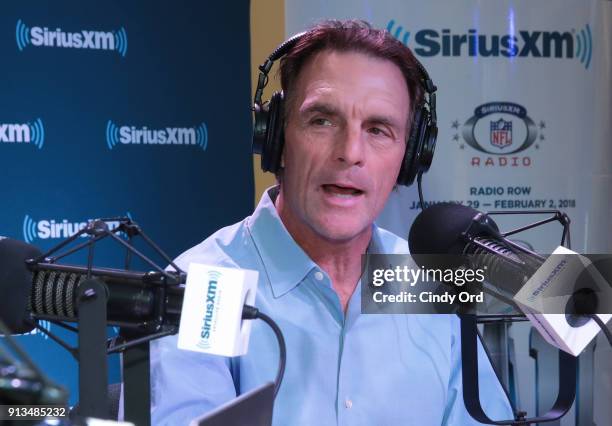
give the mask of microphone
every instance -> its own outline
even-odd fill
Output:
[[[510,294],[512,306],[516,304],[549,343],[576,357],[598,333],[601,326],[611,318],[612,288],[610,284],[610,257],[603,256],[592,262],[588,258],[563,247],[557,248],[550,257],[546,258],[507,239],[501,234],[497,225],[488,215],[466,206],[449,203],[440,203],[423,210],[416,218],[409,232],[409,248],[416,261],[428,268],[458,268],[464,266],[486,270],[486,280],[500,292],[499,299],[509,301],[502,293]],[[430,256],[448,254],[453,256]]]
[[[103,281],[107,299],[107,324],[148,330],[158,325],[179,327],[178,347],[183,349],[227,356],[244,355],[248,349],[251,322],[241,320],[260,318],[260,313],[254,307],[258,275],[256,271],[208,266],[194,263],[190,265],[188,275],[171,271],[161,272],[137,272],[107,268],[91,268],[91,277]],[[31,331],[35,325],[31,318],[57,321],[78,321],[78,287],[88,279],[88,269],[82,266],[39,263],[32,260],[42,255],[36,247],[6,237],[0,241],[0,271],[3,277],[0,283],[2,309],[0,318],[6,322],[13,333],[23,333]]]
[[[28,333],[35,325],[32,319],[45,319],[61,321],[76,321],[78,317],[77,289],[88,276],[87,267],[46,263],[35,263],[30,260],[39,257],[42,253],[36,247],[13,239],[3,238],[0,242],[0,317],[14,334]],[[106,286],[108,300],[107,307],[107,321],[109,325],[130,326],[144,326],[161,318],[165,324],[178,326],[183,298],[184,288],[178,285],[164,285],[168,280],[166,276],[160,272],[136,272],[107,268],[91,268],[91,277],[101,280]],[[170,271],[166,272],[173,280],[168,284],[177,284],[185,279],[178,273]]]
[[[473,268],[486,269],[489,280],[500,290],[512,296],[518,292],[526,282],[545,261],[544,257],[504,238],[501,234],[497,225],[488,215],[463,205],[451,203],[441,203],[430,206],[417,216],[410,229],[408,238],[410,251],[415,259],[434,268],[438,267],[455,269],[463,265],[466,258],[480,263]]]
[[[42,254],[36,247],[22,242],[2,237],[0,237],[0,318],[6,325],[11,332],[18,334],[30,332],[34,326],[28,322],[29,316],[27,307],[29,298],[29,285],[21,285],[25,283],[32,283],[31,273],[26,267],[24,260],[37,257]]]
[[[248,350],[251,322],[246,320],[260,319],[270,326],[278,341],[280,358],[279,367],[275,381],[275,396],[278,392],[285,370],[286,350],[284,338],[278,325],[267,315],[254,307],[258,276],[257,271],[190,263],[188,276],[181,272],[168,271],[136,272],[107,268],[88,268],[80,266],[35,262],[43,255],[35,246],[0,236],[0,319],[9,325],[10,333],[17,334],[29,332],[35,327],[33,319],[45,319],[53,321],[78,321],[78,287],[90,277],[103,281],[107,294],[107,324],[148,329],[148,325],[160,325],[178,328],[178,347],[182,349],[226,356],[244,355]],[[112,352],[131,343],[123,343],[114,348]],[[163,332],[151,338],[161,337],[172,333]],[[144,343],[143,339],[136,339],[133,343]]]

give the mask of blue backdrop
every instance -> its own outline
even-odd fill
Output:
[[[237,221],[253,210],[253,184],[250,139],[251,135],[249,41],[249,1],[215,2],[116,1],[94,2],[67,1],[53,2],[4,0],[0,20],[0,97],[0,168],[3,180],[0,190],[0,234],[25,241],[47,250],[93,218],[130,215],[172,258],[221,227]],[[36,333],[19,337],[19,341],[51,378],[71,388],[71,403],[76,401],[77,364],[60,346]],[[112,245],[97,252],[96,265],[121,267],[123,252]],[[117,358],[111,362],[111,381],[119,381]],[[51,330],[75,343],[68,333],[53,325]],[[82,263],[85,258],[77,256],[70,263]]]

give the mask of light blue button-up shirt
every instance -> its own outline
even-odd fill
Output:
[[[281,329],[287,343],[287,361],[284,379],[274,406],[274,426],[303,425],[372,425],[465,426],[478,424],[467,413],[463,402],[458,317],[451,315],[368,315],[360,313],[360,288],[358,284],[345,314],[327,274],[316,265],[290,236],[280,220],[268,190],[252,215],[236,225],[221,229],[203,242],[179,256],[175,263],[186,270],[191,262],[258,270],[259,277],[256,306],[274,319]],[[151,343],[152,421],[153,425],[181,425],[236,396],[275,378],[279,360],[278,346],[274,334],[265,323],[255,320],[251,333],[248,355],[228,358],[178,350],[176,335]],[[480,347],[480,383],[482,406],[492,419],[513,418],[508,401],[484,353]],[[376,253],[408,253],[406,240],[374,226],[369,251]]]

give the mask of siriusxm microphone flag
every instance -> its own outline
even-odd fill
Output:
[[[247,353],[251,326],[251,320],[242,321],[242,313],[244,305],[254,306],[257,288],[258,271],[205,265],[192,262],[189,266],[181,314],[178,338],[178,349],[188,350],[225,356],[239,356]]]
[[[46,251],[87,226],[93,220],[103,217],[111,230],[117,227],[117,218],[130,217],[172,258],[222,227],[240,220],[250,213],[254,204],[252,174],[249,51],[249,2],[244,0],[228,3],[219,2],[109,1],[87,4],[74,0],[49,3],[32,1],[4,0],[0,17],[0,49],[3,58],[0,73],[0,168],[4,182],[0,187],[2,235],[28,242]],[[71,404],[78,401],[77,364],[68,352],[37,330],[17,339],[51,379],[69,388]],[[95,249],[95,266],[125,268],[125,250],[103,240]],[[76,336],[55,324],[45,322],[41,326],[76,346]],[[110,370],[110,382],[120,382],[118,360],[115,355]],[[68,256],[65,263],[87,265],[85,253]],[[129,268],[145,271],[151,267],[133,258]]]

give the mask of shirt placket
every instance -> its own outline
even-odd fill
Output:
[[[338,426],[353,426],[357,424],[362,424],[363,420],[364,407],[360,406],[363,402],[360,398],[359,391],[360,388],[359,383],[361,373],[355,366],[355,354],[350,350],[344,350],[350,347],[351,330],[353,330],[360,311],[360,290],[358,287],[350,300],[347,310],[346,315],[343,315],[343,321],[340,334],[339,361],[338,380],[338,390],[336,406],[337,412],[337,422]]]

